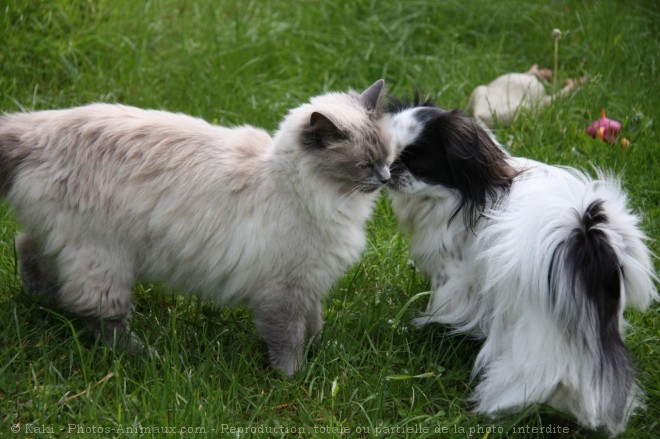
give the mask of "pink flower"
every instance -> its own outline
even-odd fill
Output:
[[[598,138],[609,143],[614,143],[618,140],[618,135],[622,127],[621,123],[615,120],[607,118],[606,115],[605,109],[603,109],[601,118],[597,120],[586,129],[586,131],[591,137]]]

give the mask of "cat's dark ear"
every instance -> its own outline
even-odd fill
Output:
[[[360,100],[365,107],[369,110],[374,110],[378,107],[378,103],[381,95],[384,89],[384,84],[385,84],[383,79],[379,79],[363,92],[360,96]]]
[[[325,148],[332,143],[340,142],[347,139],[347,137],[331,120],[321,113],[317,112],[313,112],[310,117],[309,124],[303,131],[302,136],[302,140],[304,145],[310,148]]]

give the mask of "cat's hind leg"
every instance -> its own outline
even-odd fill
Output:
[[[133,334],[128,325],[130,321],[132,288],[136,280],[132,258],[125,252],[120,249],[103,246],[86,245],[82,246],[67,244],[57,257],[60,278],[59,305],[66,310],[81,318],[94,332],[96,337],[107,344],[132,354],[144,353],[150,350]]]
[[[42,249],[38,242],[30,237],[27,233],[19,233],[15,239],[15,245],[18,258],[18,263],[19,273],[24,291],[32,298],[48,306],[55,306],[57,302],[58,279],[55,271],[54,262],[45,257]]]

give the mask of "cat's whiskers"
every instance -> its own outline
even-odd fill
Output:
[[[354,185],[346,192],[340,197],[338,199],[335,205],[335,209],[339,211],[341,211],[345,205],[351,197],[354,194],[361,191],[361,183],[357,183]]]

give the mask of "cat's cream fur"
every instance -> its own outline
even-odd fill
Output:
[[[488,128],[494,128],[497,123],[505,127],[510,125],[521,111],[537,111],[552,104],[553,96],[545,92],[545,81],[552,79],[552,71],[548,69],[539,69],[536,63],[525,73],[508,73],[497,78],[487,85],[480,85],[473,90],[468,103],[468,113],[485,124]],[[575,90],[586,80],[582,78],[576,80],[568,79],[556,97],[566,97]]]
[[[10,114],[0,118],[0,191],[5,192],[24,229],[17,239],[22,281],[28,293],[54,298],[57,305],[81,317],[106,338],[123,339],[133,351],[140,348],[140,342],[126,329],[131,307],[132,288],[138,279],[161,281],[181,291],[200,294],[222,305],[245,303],[254,311],[257,329],[266,340],[272,364],[291,376],[301,363],[305,340],[322,330],[321,300],[341,274],[358,259],[365,245],[364,228],[381,185],[388,180],[392,155],[378,121],[381,113],[378,104],[384,82],[379,81],[363,93],[327,93],[289,112],[273,138],[265,131],[249,126],[230,128],[215,126],[189,116],[117,105],[95,104],[73,109]]]

